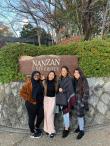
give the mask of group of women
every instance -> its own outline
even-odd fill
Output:
[[[77,139],[81,139],[84,135],[85,118],[85,114],[89,109],[88,104],[89,92],[89,88],[87,80],[84,75],[82,71],[79,67],[74,70],[73,75],[70,74],[68,67],[64,66],[61,68],[61,72],[59,76],[59,78],[54,71],[50,71],[46,77],[40,75],[42,74],[38,71],[34,71],[31,76],[31,79],[27,81],[26,82],[23,86],[20,91],[20,95],[25,101],[25,105],[27,110],[28,116],[29,122],[28,120],[30,130],[32,134],[31,135],[32,138],[38,138],[42,136],[42,132],[43,132],[40,127],[42,122],[44,123],[43,129],[45,133],[50,137],[48,138],[54,138],[56,134],[56,132],[54,124],[54,119],[56,104],[62,113],[63,117],[64,128],[62,134],[62,138],[66,138],[69,134],[70,130],[70,113],[73,109],[74,110],[77,116],[78,125],[77,129],[75,129],[74,133],[78,133],[77,138]]]

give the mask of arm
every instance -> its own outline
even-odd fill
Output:
[[[74,89],[74,80],[71,76],[68,86],[68,91],[70,95],[70,97],[74,95],[72,94],[75,94]]]
[[[63,90],[61,86],[60,87],[61,81],[60,77],[57,82],[57,84],[56,93],[61,92],[63,92]]]
[[[20,95],[25,101],[29,98],[28,97],[27,84],[25,83],[22,87],[20,91]]]
[[[87,79],[84,79],[83,86],[83,96],[82,101],[84,104],[86,110],[90,109],[89,108],[88,105],[89,91],[89,87]]]
[[[42,84],[44,88],[44,96],[48,95],[47,94],[47,87],[46,80],[44,80],[43,79]]]

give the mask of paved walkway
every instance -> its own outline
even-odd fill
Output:
[[[51,142],[48,137],[44,135],[42,138],[38,139],[31,139],[28,132],[28,134],[22,132],[22,133],[5,132],[7,131],[3,132],[0,127],[0,146],[110,146],[110,124],[109,126],[105,126],[100,128],[92,128],[87,131],[84,137],[80,140],[76,140],[76,134],[72,133],[66,138],[64,139],[61,138],[61,134],[58,134]]]

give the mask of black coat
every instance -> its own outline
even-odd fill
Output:
[[[88,83],[86,78],[83,78],[82,83],[82,89],[83,91],[81,96],[80,89],[78,83],[78,82],[77,80],[75,85],[76,87],[75,94],[77,99],[75,107],[76,111],[78,117],[82,117],[86,114],[84,113],[89,110],[88,104],[89,92],[89,88]]]
[[[69,76],[68,76],[64,78],[60,78],[58,82],[58,88],[62,88],[64,93],[66,93],[68,101],[69,101],[71,97],[74,93],[73,82],[73,78]]]

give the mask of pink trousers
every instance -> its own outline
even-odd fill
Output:
[[[54,115],[55,111],[54,113],[56,104],[56,98],[54,97],[49,97],[45,96],[44,99],[44,131],[50,134],[53,133],[55,133],[54,120]]]

